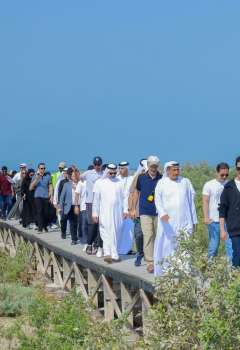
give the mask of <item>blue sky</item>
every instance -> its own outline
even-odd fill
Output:
[[[240,46],[240,0],[162,1],[123,0],[119,1],[109,0],[31,1],[16,1],[0,2],[0,41],[1,45],[0,64],[0,165],[7,164],[10,168],[23,161],[35,164],[41,160],[45,160],[49,168],[53,168],[60,160],[77,163],[82,168],[86,167],[94,155],[101,154],[106,162],[128,159],[135,168],[139,159],[150,154],[157,154],[162,162],[173,159],[195,163],[206,160],[212,164],[224,159],[232,163],[236,155],[240,154]]]

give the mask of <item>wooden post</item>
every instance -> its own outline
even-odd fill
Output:
[[[73,269],[70,268],[70,263],[63,257],[62,263],[63,271],[64,288],[71,290],[72,286],[71,282],[71,278]]]
[[[94,274],[94,272],[89,269],[87,269],[88,287],[88,294],[90,298],[91,298],[97,285],[98,280],[97,279],[96,274]],[[92,300],[94,305],[97,307],[98,307],[98,293],[96,293]]]
[[[129,288],[123,283],[121,281],[121,301],[122,311],[124,315],[124,311],[127,311],[128,307],[132,303],[133,299],[130,292]],[[133,325],[133,312],[131,312],[128,317],[128,321],[132,327]]]
[[[113,320],[114,318],[114,309],[113,304],[111,299],[111,295],[109,293],[109,288],[111,288],[110,285],[108,289],[109,282],[110,283],[112,282],[107,280],[106,279],[104,275],[102,276],[103,280],[103,285],[104,303],[104,316],[106,321],[109,322]]]

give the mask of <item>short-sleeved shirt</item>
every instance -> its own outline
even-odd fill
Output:
[[[137,182],[136,189],[140,192],[139,201],[139,213],[140,215],[157,216],[157,213],[154,199],[155,189],[158,182],[162,177],[163,176],[159,173],[158,172],[155,178],[151,177],[147,171],[145,174],[143,174],[139,175]]]
[[[209,198],[209,218],[215,222],[219,222],[219,210],[218,210],[220,202],[220,198],[225,185],[228,181],[222,182],[218,181],[217,179],[212,179],[214,180],[211,180],[206,183],[205,184],[203,188],[202,194],[208,196]]]
[[[45,176],[42,176],[35,187],[34,197],[37,198],[48,198],[49,196],[49,186],[51,183],[51,176],[47,174],[43,175]],[[36,175],[35,175],[32,180],[32,182],[36,179]]]
[[[102,172],[98,172],[94,169],[90,170],[88,170],[84,173],[81,175],[81,179],[84,180],[86,180],[86,203],[92,203],[93,201],[93,187],[95,182],[102,177],[103,173]]]

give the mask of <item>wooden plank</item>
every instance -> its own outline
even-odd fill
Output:
[[[129,305],[131,305],[133,298],[128,287],[122,281],[120,285],[121,291],[121,303],[122,311],[123,315],[124,313],[127,309]],[[128,321],[131,326],[133,326],[133,314],[131,311],[128,316]]]
[[[52,259],[53,265],[54,283],[56,286],[60,286],[63,290],[64,286],[63,288],[64,285],[62,277],[60,270],[59,264],[54,253],[52,251],[50,254]]]
[[[93,295],[94,291],[97,285],[97,278],[96,273],[95,273],[89,269],[87,269],[88,279],[88,294],[89,296],[92,300],[93,304],[97,307],[98,307],[98,297],[97,292],[93,298]]]
[[[79,268],[75,262],[73,262],[73,266],[75,275],[75,284],[80,287],[80,290],[85,300],[88,300],[88,294],[85,287],[84,280],[84,279],[81,272]]]
[[[112,289],[109,282],[103,274],[102,280],[103,278],[104,294],[104,299],[106,302],[107,311],[106,309],[107,319],[108,322],[110,319],[114,319],[114,310],[119,318],[120,316],[121,318],[122,313],[116,300],[117,299],[115,294]]]
[[[71,290],[72,287],[71,282],[71,278],[73,270],[73,267],[69,261],[63,257],[62,263],[63,271],[63,281],[64,279],[63,287],[64,289]]]

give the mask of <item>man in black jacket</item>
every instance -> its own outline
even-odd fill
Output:
[[[237,173],[235,179],[231,180],[226,184],[221,196],[219,209],[220,225],[221,238],[226,241],[227,237],[227,232],[232,242],[233,254],[233,266],[240,267],[240,155],[236,160],[235,164]],[[226,228],[228,229],[226,233]]]

